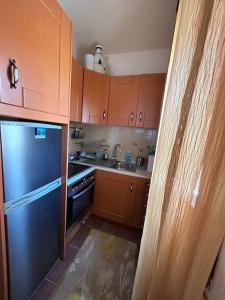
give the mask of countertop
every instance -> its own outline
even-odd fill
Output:
[[[80,164],[81,164],[93,167],[93,170],[99,170],[111,172],[121,174],[148,179],[152,178],[151,177],[151,172],[149,172],[146,170],[137,169],[135,172],[130,172],[132,171],[114,169],[110,167],[113,163],[113,161],[111,160],[99,160],[83,159],[79,159],[81,160],[74,161],[70,161],[71,163]]]

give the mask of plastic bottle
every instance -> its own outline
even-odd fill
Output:
[[[107,147],[104,151],[104,155],[103,158],[104,160],[108,160],[108,152]]]
[[[131,163],[132,161],[132,154],[130,149],[126,152],[125,157],[125,163]]]

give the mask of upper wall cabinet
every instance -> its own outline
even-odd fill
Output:
[[[75,122],[81,122],[82,118],[82,106],[83,86],[83,73],[84,71],[82,66],[74,59],[73,58],[72,67],[71,86],[71,90],[70,109],[70,121]]]
[[[8,1],[0,0],[0,39],[1,49],[0,56],[1,102],[24,107],[29,109],[61,115],[68,116],[69,112],[70,84],[71,57],[71,23],[56,1],[44,0],[21,1],[7,0]]]
[[[92,71],[85,69],[84,72],[84,77],[83,100],[82,122],[86,123],[97,124],[107,124],[108,112],[108,105],[109,91],[110,79],[108,76]]]
[[[140,76],[116,76],[112,77],[111,76],[110,93],[109,101],[108,122],[109,125],[130,126],[135,126],[136,122],[136,115],[137,105],[139,90],[139,84]]]
[[[140,81],[140,85],[138,103],[136,126],[137,127],[154,128],[158,128],[159,125],[161,106],[163,98],[164,89],[166,74],[149,74],[147,75],[141,75]]]

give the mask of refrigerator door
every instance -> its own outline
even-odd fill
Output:
[[[60,226],[60,199],[61,197],[60,186],[46,195],[26,205],[19,207],[6,215],[6,227],[8,251],[9,288],[10,296],[10,300],[23,300],[28,299],[41,282],[53,265],[59,256]]]
[[[57,126],[49,124],[20,122],[1,121],[1,139],[2,147],[3,165],[4,193],[5,203],[19,197],[53,181],[61,176],[61,126]]]

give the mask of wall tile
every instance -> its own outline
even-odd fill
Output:
[[[155,146],[157,138],[158,130],[152,129],[146,129],[122,127],[105,126],[95,125],[79,124],[77,125],[71,125],[70,130],[69,152],[84,151],[104,151],[105,148],[107,148],[111,157],[115,157],[115,148],[116,144],[121,144],[122,150],[122,157],[124,157],[126,152],[130,149],[132,153],[133,159],[135,162],[136,156],[140,155],[146,157],[147,157],[150,146]],[[71,137],[72,133],[76,126],[80,129],[80,134],[81,138],[77,139],[72,139]]]

